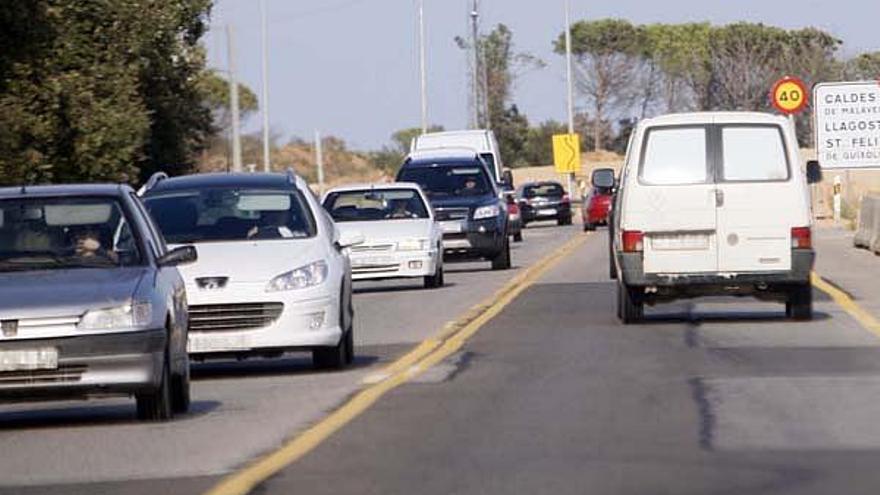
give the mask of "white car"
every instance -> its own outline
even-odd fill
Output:
[[[311,351],[317,368],[339,368],[352,362],[354,355],[350,261],[344,249],[358,242],[357,238],[342,236],[302,179],[290,174],[206,174],[171,178],[155,177],[145,186],[144,201],[168,243],[175,245],[196,244],[199,250],[198,262],[181,268],[190,307],[188,351],[193,358],[221,357],[278,356],[288,351]]]
[[[618,314],[625,324],[641,320],[644,305],[684,298],[712,295],[750,296],[785,303],[787,316],[796,319],[811,319],[812,311],[811,271],[816,257],[811,243],[812,212],[808,183],[819,180],[822,172],[812,163],[803,174],[794,128],[785,118],[759,113],[717,112],[671,115],[640,121],[631,139],[614,206],[614,260],[619,283]],[[602,178],[605,186],[614,184],[613,176]]]
[[[354,280],[400,278],[423,278],[425,288],[437,288],[444,284],[442,245],[442,231],[435,219],[429,201],[419,186],[414,183],[399,182],[382,184],[349,186],[332,189],[326,194],[322,203],[343,234],[362,235],[365,242],[349,249]]]

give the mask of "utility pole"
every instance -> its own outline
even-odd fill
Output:
[[[470,15],[471,19],[472,41],[472,85],[473,95],[472,128],[480,128],[481,124],[480,116],[481,112],[482,101],[480,97],[480,63],[479,48],[480,44],[479,37],[479,7],[478,0],[473,0],[473,7]]]
[[[269,127],[269,110],[268,87],[268,32],[267,21],[266,0],[260,0],[262,51],[262,133],[263,155],[263,171],[267,173],[271,171],[270,158]]]
[[[315,147],[317,171],[319,187],[319,195],[323,195],[324,191],[324,170],[323,157],[322,140],[320,131],[316,130],[315,133]]]
[[[574,105],[573,82],[572,54],[571,51],[571,32],[570,9],[570,0],[565,0],[565,27],[564,31],[565,35],[566,63],[567,91],[568,128],[569,135],[574,133]]]
[[[232,171],[238,173],[242,172],[242,155],[240,135],[239,99],[237,78],[235,68],[235,55],[234,48],[233,29],[231,25],[227,24],[226,29],[227,33],[228,55],[228,68],[229,76],[232,135],[232,160],[233,164]]]
[[[423,135],[428,132],[428,114],[427,82],[426,59],[426,41],[424,11],[424,0],[418,0],[419,47],[420,73],[421,116],[421,129]]]
[[[565,0],[564,8],[565,12],[565,27],[564,25],[566,56],[567,90],[568,124],[568,131],[570,135],[574,134],[574,103],[573,82],[571,34],[570,0]],[[569,194],[573,196],[574,173],[569,173],[567,181]]]

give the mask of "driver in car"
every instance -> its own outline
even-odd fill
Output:
[[[101,258],[117,263],[119,258],[115,252],[105,249],[100,242],[99,235],[93,231],[89,230],[80,233],[76,236],[74,246],[75,256],[86,259],[94,259]]]

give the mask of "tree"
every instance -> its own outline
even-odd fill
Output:
[[[862,54],[850,60],[847,64],[846,70],[850,78],[868,80],[880,80],[880,51]]]
[[[531,127],[528,131],[527,138],[521,156],[522,161],[526,164],[534,166],[553,164],[553,159],[552,136],[558,134],[565,134],[568,132],[566,124],[553,120],[548,120],[535,127]]]
[[[187,171],[211,130],[211,117],[196,83],[205,61],[199,46],[211,0],[169,0],[161,2],[142,0],[8,0],[0,5],[0,40],[17,49],[0,52],[0,183],[9,184],[26,182],[115,181],[134,181],[162,167],[175,172]]]
[[[675,25],[655,24],[644,27],[644,39],[647,46],[648,55],[657,65],[664,74],[663,89],[663,98],[667,111],[700,110],[708,110],[712,105],[712,70],[709,49],[709,42],[712,27],[707,23],[689,23]]]
[[[601,149],[604,143],[603,122],[607,122],[612,115],[628,110],[632,104],[633,84],[638,74],[637,70],[642,52],[642,38],[638,28],[627,21],[616,19],[606,19],[597,21],[580,21],[572,25],[571,30],[572,53],[575,60],[576,84],[578,91],[585,96],[591,106],[595,120],[593,142]],[[554,45],[556,53],[565,54],[565,33],[561,33]]]
[[[375,167],[390,175],[395,175],[409,152],[412,139],[421,134],[421,128],[415,127],[395,131],[391,137],[392,144],[384,146],[378,151],[368,152],[367,157],[368,161]],[[428,132],[441,132],[445,129],[441,126],[433,125],[428,128]]]
[[[229,81],[212,70],[207,70],[199,77],[199,90],[203,96],[204,105],[211,111],[214,127],[220,134],[225,135],[225,131],[231,127],[230,94]],[[238,84],[240,118],[244,121],[258,110],[258,99],[255,93],[243,83]]]

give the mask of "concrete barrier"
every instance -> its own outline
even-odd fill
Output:
[[[880,253],[880,195],[871,194],[864,197],[862,201],[859,213],[859,224],[853,242],[856,247],[868,249],[876,253]]]

